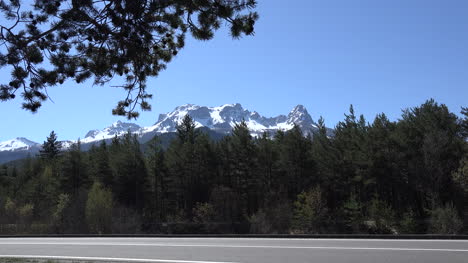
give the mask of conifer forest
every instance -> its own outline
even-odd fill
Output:
[[[238,123],[231,133],[221,138],[213,138],[195,126],[188,114],[177,128],[177,132],[171,141],[165,145],[157,135],[148,143],[140,144],[134,134],[114,138],[110,143],[103,141],[85,152],[78,143],[65,150],[61,146],[59,140],[60,134],[51,133],[45,140],[40,154],[25,159],[0,165],[0,234],[88,233],[111,234],[160,233],[164,234],[179,233],[327,234],[340,233],[401,234],[413,233],[468,234],[468,108],[462,108],[460,112],[452,112],[443,104],[429,100],[419,106],[403,110],[401,117],[394,121],[382,113],[370,121],[357,114],[351,106],[344,119],[333,127],[333,135],[329,135],[322,118],[317,121],[318,132],[304,134],[297,126],[291,130],[252,137],[245,123]]]

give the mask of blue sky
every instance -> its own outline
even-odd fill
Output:
[[[418,106],[430,97],[447,105],[451,111],[459,113],[461,106],[468,106],[468,1],[395,0],[389,1],[362,0],[358,1],[340,0],[315,1],[305,0],[286,1],[276,0],[259,0],[258,10],[260,16],[254,37],[245,37],[240,40],[232,40],[226,30],[220,30],[212,41],[204,42],[188,39],[185,48],[160,76],[149,81],[148,85],[150,92],[154,94],[152,111],[143,113],[136,123],[145,126],[153,124],[159,114],[173,110],[176,106],[187,103],[212,106],[239,102],[246,108],[267,116],[286,114],[297,104],[303,104],[315,120],[320,116],[324,117],[327,125],[332,127],[342,119],[350,104],[354,105],[356,111],[371,121],[377,113],[384,112],[394,121],[399,117],[403,108]],[[51,130],[56,130],[60,139],[76,139],[85,135],[88,130],[106,127],[115,121],[126,118],[111,116],[111,110],[124,93],[113,87],[95,87],[67,82],[63,86],[53,87],[48,90],[54,102],[47,102],[35,115],[20,109],[20,100],[0,103],[1,124],[0,141],[22,136],[41,143]],[[1,82],[9,82],[9,72],[1,68],[0,77]]]

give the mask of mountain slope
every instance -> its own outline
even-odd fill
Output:
[[[106,139],[111,139],[116,136],[118,137],[123,135],[124,134],[129,131],[132,133],[137,133],[139,132],[141,128],[139,125],[132,123],[126,123],[119,121],[117,121],[110,126],[101,130],[92,130],[88,132],[85,136],[86,137],[80,141],[83,143],[88,143],[96,141],[98,141]]]
[[[183,105],[176,108],[170,113],[160,115],[158,121],[152,126],[141,129],[141,133],[150,132],[162,133],[169,132],[175,132],[177,124],[181,122],[184,116],[188,114],[194,119],[197,127],[206,127],[212,130],[222,133],[229,133],[236,124],[244,120],[251,131],[252,135],[257,136],[266,131],[275,133],[278,130],[289,130],[296,124],[307,134],[318,128],[315,122],[314,122],[304,106],[300,105],[296,106],[287,116],[281,115],[274,117],[265,117],[254,111],[252,112],[243,108],[240,104],[228,104],[217,107],[209,107],[190,104]]]
[[[31,149],[35,147],[40,147],[40,144],[37,143],[29,140],[23,137],[19,137],[14,139],[2,142],[0,142],[0,152],[3,151],[26,151]]]
[[[19,137],[14,139],[2,142],[0,142],[0,164],[3,163],[28,157],[28,155],[32,156],[38,153],[41,147],[41,145],[37,143],[22,137]]]
[[[109,142],[112,138],[121,136],[129,131],[137,135],[140,142],[145,143],[156,135],[162,135],[167,134],[166,139],[173,138],[170,134],[176,132],[176,127],[187,114],[193,118],[197,128],[201,128],[217,138],[230,133],[236,124],[245,121],[253,136],[260,136],[264,131],[273,134],[280,130],[286,131],[298,125],[306,136],[317,130],[317,125],[312,118],[304,106],[298,105],[291,110],[288,115],[281,115],[274,117],[267,117],[261,116],[258,112],[245,109],[238,103],[235,104],[228,104],[217,107],[210,107],[188,104],[176,107],[174,110],[165,114],[160,114],[158,120],[154,125],[147,127],[142,127],[136,124],[118,121],[107,127],[101,130],[91,130],[81,139],[82,149],[87,150],[94,144],[103,140]],[[40,150],[41,144],[29,140],[25,138],[18,138],[0,143],[0,163],[13,160],[24,157],[30,154],[34,155]],[[77,141],[62,141],[63,149],[71,147],[69,146]]]

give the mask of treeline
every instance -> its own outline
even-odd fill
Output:
[[[39,156],[0,167],[0,233],[388,233],[438,233],[451,234],[468,232],[468,110],[463,108],[461,118],[450,112],[445,105],[430,100],[420,106],[405,110],[398,121],[392,122],[382,113],[370,123],[356,115],[352,107],[344,120],[338,123],[332,137],[328,136],[323,119],[319,119],[317,131],[305,137],[298,126],[286,132],[280,131],[273,135],[265,134],[259,138],[253,138],[244,122],[237,124],[230,135],[215,141],[195,127],[193,120],[187,115],[177,129],[177,136],[168,147],[162,147],[157,136],[143,147],[132,133],[115,139],[109,144],[102,143],[85,152],[76,144],[66,151],[61,151],[55,133],[48,137]]]

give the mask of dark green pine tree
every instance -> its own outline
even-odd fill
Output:
[[[215,150],[219,164],[218,174],[216,178],[214,184],[217,185],[222,185],[231,189],[232,189],[231,170],[230,164],[231,156],[231,152],[229,148],[231,137],[229,136],[224,136],[220,141],[215,144]]]
[[[407,192],[414,204],[419,206],[416,209],[419,215],[424,215],[428,210],[452,200],[454,190],[450,176],[459,166],[460,160],[463,155],[465,143],[460,135],[462,130],[458,117],[449,111],[446,105],[436,103],[432,98],[420,106],[405,110],[403,113],[402,118],[397,124],[395,136],[400,153],[399,164],[399,169],[406,178],[408,186],[411,190]]]
[[[63,155],[61,167],[61,171],[60,182],[62,190],[66,193],[70,193],[75,196],[81,188],[88,187],[90,183],[88,172],[88,164],[83,156],[86,154],[81,151],[81,142],[79,141],[76,143],[71,145],[70,149],[66,152]]]
[[[345,114],[345,120],[338,123],[335,129],[334,144],[340,154],[338,166],[340,170],[339,172],[340,176],[338,188],[345,195],[344,198],[347,199],[350,194],[355,194],[355,198],[358,203],[364,202],[370,191],[376,182],[370,173],[370,161],[368,147],[367,137],[368,127],[362,114],[358,119],[351,104],[349,114]]]
[[[190,194],[191,182],[195,172],[195,166],[194,145],[195,139],[198,134],[195,130],[195,124],[190,116],[186,115],[180,124],[176,126],[177,131],[177,135],[176,139],[172,140],[167,150],[167,157],[166,159],[167,167],[171,176],[167,191],[170,196],[170,202],[173,203],[172,208],[168,213],[174,215],[183,213],[184,218],[188,218],[190,215],[194,204]]]
[[[43,169],[42,165],[43,163],[40,158],[36,158],[28,157],[22,163],[22,167],[21,172],[18,177],[15,181],[15,192],[22,197],[23,200],[33,200],[34,198],[33,194],[35,186],[34,183],[35,180],[42,171]]]
[[[274,142],[270,139],[270,135],[265,132],[256,142],[258,151],[257,154],[257,158],[259,181],[260,181],[259,190],[263,197],[262,199],[271,194],[276,194],[279,189],[277,187],[280,183],[276,180],[276,176],[278,168],[278,164],[279,154],[276,146]]]
[[[58,157],[61,151],[62,145],[61,141],[57,141],[57,136],[56,134],[53,130],[42,145],[42,150],[40,150],[40,155],[42,159],[51,160],[52,160]]]
[[[323,192],[327,199],[327,203],[332,210],[341,206],[340,200],[341,202],[340,196],[343,196],[344,189],[338,189],[337,185],[340,185],[340,180],[338,164],[339,154],[333,143],[333,139],[327,135],[327,129],[324,120],[321,116],[317,122],[318,126],[318,130],[314,132],[311,147],[311,156],[315,164],[316,176],[319,184],[321,185]]]
[[[192,118],[187,114],[188,115],[185,115],[181,123],[176,127],[178,139],[179,143],[183,144],[187,143],[192,144],[196,143],[195,142],[196,137],[199,135],[199,131],[195,129],[196,126]]]
[[[146,205],[147,219],[150,223],[166,221],[167,190],[168,180],[168,174],[165,162],[165,154],[162,148],[160,139],[156,136],[147,143],[148,149],[146,152],[146,162],[148,171],[147,184],[147,191],[148,195]]]
[[[195,175],[193,179],[193,183],[192,194],[193,198],[196,203],[203,203],[208,201],[210,196],[210,192],[215,180],[217,172],[217,158],[215,150],[213,143],[210,139],[209,135],[201,131],[197,137],[196,137],[194,145],[195,167]]]
[[[176,204],[176,212],[182,212],[189,220],[192,216],[192,213],[196,203],[205,202],[209,199],[209,186],[215,172],[215,166],[213,161],[214,155],[208,136],[195,129],[195,124],[192,118],[187,114],[182,121],[177,127],[177,139],[172,141],[167,151],[167,167],[171,175],[170,182],[168,190]]]
[[[278,138],[279,158],[281,184],[287,187],[288,196],[293,199],[301,192],[308,189],[311,185],[317,181],[317,179],[313,171],[313,164],[310,153],[311,143],[311,139],[304,137],[304,136],[299,126],[295,125],[292,129],[286,132]]]
[[[4,165],[0,165],[0,205],[4,203],[2,203],[4,197],[12,195],[11,194],[11,190],[13,181],[11,177],[9,176],[8,175],[8,169],[7,165],[3,164]]]
[[[257,150],[256,146],[245,121],[239,122],[241,123],[236,124],[228,141],[229,161],[229,169],[232,188],[239,197],[241,201],[241,204],[239,214],[239,218],[250,216],[258,210],[259,204],[259,199],[257,191],[260,179],[255,172],[257,169]]]
[[[146,168],[144,157],[140,148],[140,144],[135,135],[132,135],[129,131],[125,135],[120,138],[113,140],[110,149],[111,166],[114,174],[113,181],[113,191],[115,194],[118,201],[126,207],[135,209],[140,212],[144,207]]]
[[[397,209],[401,209],[402,212],[405,209],[404,204],[409,203],[409,196],[405,193],[409,190],[398,168],[398,151],[395,140],[393,135],[397,125],[393,122],[389,121],[386,115],[382,113],[376,116],[373,123],[369,126],[368,133],[368,143],[369,157],[371,162],[370,169],[370,173],[375,179],[375,183],[369,192],[369,197],[373,195],[378,195],[379,199]]]
[[[2,165],[0,165],[0,176],[7,176],[7,171],[8,167],[4,164]]]
[[[93,146],[89,153],[89,162],[92,168],[91,170],[91,174],[95,181],[99,181],[106,188],[112,188],[113,179],[113,175],[112,170],[110,164],[109,155],[109,151],[105,140],[102,140],[98,147]]]
[[[460,125],[462,129],[462,135],[465,139],[468,138],[468,107],[462,107],[462,109],[461,113],[463,116],[462,120],[461,118],[460,121]]]

